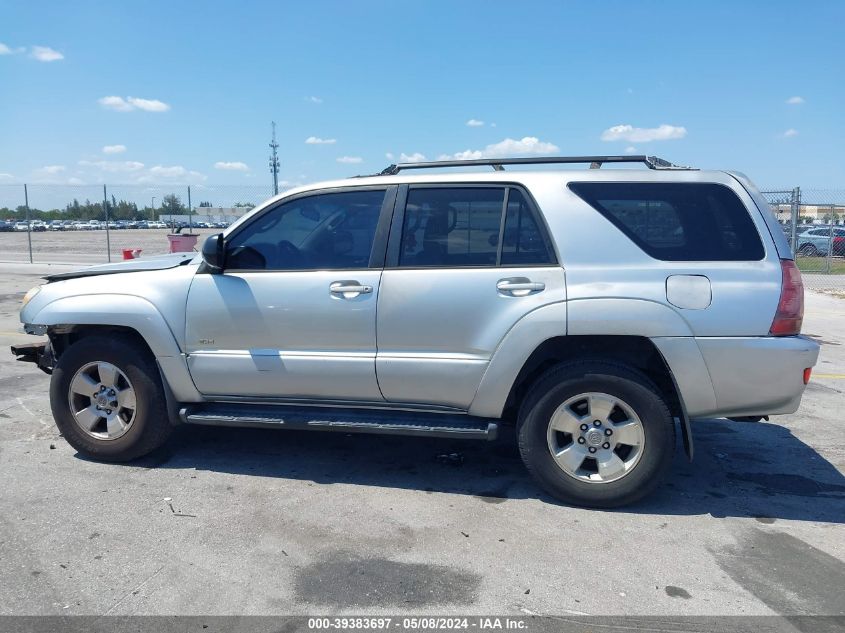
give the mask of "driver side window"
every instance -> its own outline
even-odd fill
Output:
[[[260,216],[235,235],[227,245],[226,256],[226,268],[232,270],[299,270],[367,268],[385,192],[384,190],[365,190],[322,194],[300,198],[281,204]]]

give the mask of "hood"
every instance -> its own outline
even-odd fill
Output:
[[[163,270],[187,264],[198,254],[193,252],[187,253],[177,253],[136,259],[92,266],[75,271],[54,274],[43,277],[49,282],[92,276],[145,271]]]

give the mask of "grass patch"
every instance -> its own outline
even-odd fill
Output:
[[[838,257],[833,258],[830,262],[830,269],[828,272],[828,264],[825,257],[797,257],[795,260],[799,269],[808,274],[814,273],[825,274],[845,274],[845,259]]]

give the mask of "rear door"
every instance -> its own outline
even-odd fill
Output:
[[[520,186],[495,183],[482,185],[404,185],[400,190],[390,235],[386,268],[382,276],[377,319],[377,376],[384,398],[389,401],[467,409],[493,353],[509,329],[526,314],[540,306],[565,299],[565,280],[541,217],[528,193]]]

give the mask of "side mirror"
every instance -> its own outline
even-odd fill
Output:
[[[210,235],[203,244],[201,255],[207,272],[214,274],[222,273],[224,268],[225,250],[225,242],[223,234]]]

